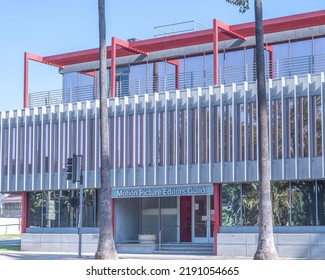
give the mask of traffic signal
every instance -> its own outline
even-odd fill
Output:
[[[76,175],[77,163],[77,159],[76,155],[73,155],[73,157],[67,159],[66,169],[67,175],[67,180],[72,180],[74,183],[76,180]]]
[[[67,159],[66,168],[67,180],[72,180],[73,183],[80,182],[83,184],[83,180],[81,170],[81,164],[82,156],[80,155],[73,154],[73,157]]]

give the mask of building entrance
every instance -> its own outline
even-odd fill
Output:
[[[209,196],[193,196],[192,199],[192,243],[213,243],[214,213],[214,204],[213,195]]]

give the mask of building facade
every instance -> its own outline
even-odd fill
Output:
[[[108,104],[109,118],[109,141],[115,241],[120,252],[153,252],[168,244],[213,244],[214,253],[220,255],[252,255],[256,249],[258,214],[257,202],[258,174],[256,79],[254,52],[254,23],[229,26],[214,19],[212,28],[179,34],[170,34],[146,40],[133,39],[126,41],[112,37],[112,45],[107,47],[110,99]],[[84,251],[96,252],[97,190],[100,186],[100,161],[98,79],[98,49],[45,57],[25,53],[25,109],[0,113],[0,188],[3,193],[23,192],[23,249],[56,250],[68,251],[75,250],[77,245],[76,234],[78,225],[80,189],[83,190],[83,215]],[[316,258],[324,258],[325,238],[325,133],[324,93],[325,49],[325,10],[264,21],[270,144],[270,163],[276,247],[280,256]],[[58,67],[63,77],[63,91],[32,94],[28,92],[29,59]],[[82,155],[83,183],[80,188],[66,179],[66,161],[73,154]],[[157,234],[157,244],[137,244],[138,234]]]

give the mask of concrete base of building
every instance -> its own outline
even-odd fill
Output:
[[[275,244],[279,257],[284,258],[319,259],[325,259],[325,233],[309,233],[289,234],[281,233],[279,234],[274,234],[274,238]],[[236,256],[253,257],[256,251],[258,238],[258,234],[250,233],[219,233],[217,236],[217,256],[233,257]]]
[[[47,233],[46,234],[42,233],[23,233],[21,239],[21,250],[24,251],[52,252],[78,252],[79,248],[79,234],[59,234],[55,233],[51,234]],[[98,241],[98,234],[82,234],[82,253],[95,253],[97,249]]]
[[[276,249],[280,258],[325,259],[325,233],[302,233],[294,234],[278,233],[274,235]],[[59,252],[74,253],[78,252],[79,246],[79,238],[78,234],[56,233],[51,234],[47,233],[23,233],[21,240],[21,251],[27,251],[50,252]],[[219,233],[217,236],[217,256],[228,257],[253,257],[257,247],[258,234],[254,233]],[[116,249],[118,253],[151,254],[157,249],[157,244],[140,244],[136,242],[116,244]],[[96,252],[98,243],[98,234],[82,234],[82,253],[89,254],[93,254]]]
[[[62,233],[64,234],[56,233],[51,234],[47,233],[23,233],[21,240],[21,250],[24,251],[52,252],[59,252],[74,253],[78,252],[79,248],[79,234]],[[128,243],[123,244],[116,244],[116,249],[118,253],[150,254],[152,254],[157,248],[157,244],[150,244]],[[82,234],[82,253],[89,254],[95,254],[98,244],[98,234],[90,234]]]

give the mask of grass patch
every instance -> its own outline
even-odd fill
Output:
[[[0,252],[7,251],[20,251],[21,249],[20,244],[15,244],[15,241],[14,244],[10,244],[10,240],[13,239],[20,239],[21,237],[21,235],[19,234],[0,234],[0,241],[4,241],[2,242],[0,242]],[[4,240],[9,240],[9,244],[7,241]]]
[[[21,238],[21,235],[19,234],[0,234],[0,240],[13,239]]]
[[[0,245],[0,251],[19,251],[21,250],[20,245]]]

